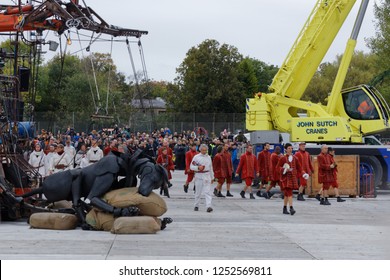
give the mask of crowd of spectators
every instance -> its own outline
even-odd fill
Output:
[[[61,144],[65,146],[70,146],[74,147],[76,155],[81,150],[89,150],[95,141],[98,147],[103,151],[104,155],[108,154],[112,150],[117,150],[123,152],[132,152],[139,148],[143,150],[150,156],[157,160],[159,148],[165,145],[172,149],[173,153],[172,158],[175,166],[175,170],[185,170],[185,153],[188,151],[191,144],[195,143],[198,149],[201,144],[206,144],[209,148],[209,155],[214,157],[217,152],[216,147],[227,142],[230,146],[229,151],[231,152],[233,164],[236,170],[238,165],[238,161],[245,147],[247,140],[242,132],[235,136],[225,129],[216,137],[211,137],[206,133],[198,135],[193,131],[172,132],[168,127],[150,132],[140,132],[134,133],[125,128],[115,127],[98,131],[94,130],[88,133],[84,132],[79,132],[69,127],[67,130],[57,134],[42,129],[36,137],[32,141],[30,149],[24,149],[24,153],[27,160],[31,152],[38,143],[46,155],[50,150],[50,146],[56,146]]]

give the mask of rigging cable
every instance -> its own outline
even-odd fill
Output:
[[[95,109],[97,108],[94,94],[92,85],[90,79],[89,74],[88,76],[88,71],[87,67],[85,63],[83,63],[85,68],[85,71],[89,85],[92,97],[93,103]],[[80,47],[81,49],[82,57],[85,58],[83,50],[80,39],[80,36],[78,31],[77,29],[77,33],[79,41]]]
[[[136,72],[134,60],[132,55],[131,48],[129,42],[129,41],[126,37],[126,42],[130,59],[134,76],[135,81],[136,85],[136,89],[137,89],[140,100],[141,109],[142,109],[145,114],[145,108],[143,102],[143,97],[140,89],[138,77]]]
[[[147,93],[150,93],[150,83],[148,75],[147,70],[144,53],[142,44],[140,39],[139,38],[138,45],[140,55],[143,72],[144,78],[146,85],[147,89]],[[153,102],[151,98],[148,98],[149,103],[149,107],[153,125],[157,128],[157,124],[155,119]]]
[[[105,110],[107,116],[108,114],[108,105],[110,90],[110,82],[112,67],[112,63],[110,63],[109,66],[108,78],[107,91],[106,101],[106,105]],[[112,36],[110,52],[110,58],[112,59],[113,42],[113,36]]]

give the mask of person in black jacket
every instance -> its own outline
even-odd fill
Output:
[[[185,153],[187,152],[188,148],[185,144],[184,145],[180,139],[177,144],[176,144],[174,148],[175,160],[175,166],[177,170],[184,170],[186,165],[185,162]]]

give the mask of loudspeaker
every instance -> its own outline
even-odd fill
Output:
[[[20,89],[21,92],[30,90],[29,89],[30,71],[30,69],[29,68],[21,67],[19,67],[19,71]]]

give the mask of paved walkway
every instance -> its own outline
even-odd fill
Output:
[[[0,227],[0,259],[172,259],[328,259],[332,260],[351,259],[390,259],[390,192],[380,192],[378,197],[374,199],[353,198],[343,203],[338,203],[331,199],[332,206],[320,206],[318,201],[312,198],[304,202],[293,200],[297,213],[293,216],[282,214],[282,199],[275,197],[270,200],[259,198],[253,200],[243,199],[238,195],[243,184],[232,184],[233,198],[213,198],[214,213],[207,213],[203,204],[198,212],[193,212],[193,192],[184,193],[182,187],[185,180],[183,171],[175,171],[172,179],[171,198],[167,199],[168,211],[165,216],[172,217],[175,221],[164,230],[154,235],[115,235],[107,232],[85,231],[79,229],[68,231],[61,231],[30,229],[26,221],[10,222],[1,222]]]

